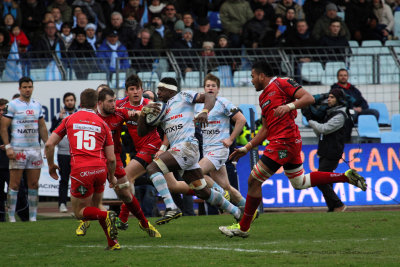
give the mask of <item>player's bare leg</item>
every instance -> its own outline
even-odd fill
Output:
[[[139,220],[139,224],[140,228],[148,233],[150,237],[161,237],[161,235],[148,221],[144,214],[138,201],[135,196],[131,192],[131,187],[129,182],[126,176],[125,176],[117,180],[117,184],[115,187],[115,191],[117,195],[124,203],[127,209]],[[121,222],[122,227],[125,223],[127,226],[127,222]]]
[[[125,168],[125,171],[127,175],[127,177],[130,183],[134,184],[135,179],[136,179],[146,173],[146,170],[140,162],[134,159],[131,159],[131,160]]]
[[[16,222],[15,215],[16,206],[17,198],[21,180],[23,173],[24,169],[10,169],[10,180],[8,192],[7,196],[8,210],[8,217],[10,222]]]
[[[165,179],[167,182],[168,187],[170,191],[170,192],[174,193],[192,195],[192,191],[189,186],[188,184],[183,181],[179,181],[177,180],[172,172],[171,172],[164,175]]]
[[[116,239],[118,234],[117,229],[115,225],[115,220],[116,216],[115,212],[111,211],[102,211],[97,207],[90,206],[93,202],[92,198],[99,198],[96,195],[102,196],[102,193],[95,193],[89,197],[83,198],[77,198],[71,195],[72,208],[76,218],[84,221],[91,220],[98,220],[105,234],[107,239],[108,245],[107,249],[114,250],[121,249]]]

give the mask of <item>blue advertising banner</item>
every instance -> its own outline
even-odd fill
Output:
[[[346,144],[343,157],[350,165],[341,160],[336,171],[340,173],[345,172],[349,167],[357,170],[361,175],[365,177],[368,187],[365,193],[358,188],[346,183],[340,183],[334,184],[334,189],[341,199],[347,205],[379,205],[400,204],[400,144],[386,144],[374,143],[372,144]],[[288,178],[283,174],[282,167],[279,171],[263,184],[263,203],[265,208],[278,207],[302,207],[325,206],[325,201],[321,193],[317,187],[313,187],[308,189],[298,190],[294,189],[291,185]],[[303,145],[302,154],[304,168],[306,173],[313,171],[317,171],[318,167],[317,145]],[[250,172],[250,163],[249,154],[239,160],[237,167],[240,191],[244,197],[247,195],[247,182]],[[264,147],[259,147],[259,155],[262,155]]]

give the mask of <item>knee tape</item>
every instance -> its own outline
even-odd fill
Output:
[[[196,190],[197,191],[201,190],[207,186],[207,184],[204,178],[202,178],[200,179],[201,185],[196,187],[191,183],[190,182],[189,186],[192,190]]]
[[[170,172],[167,166],[161,159],[157,158],[158,159],[153,160],[157,165],[159,167],[163,174],[166,174]]]
[[[251,174],[253,178],[261,182],[262,183],[268,179],[273,175],[269,173],[261,166],[260,162],[259,160],[255,166],[254,166],[252,171]]]
[[[120,189],[129,188],[130,186],[130,182],[128,181],[126,182],[121,184],[117,184],[116,187],[118,187]]]
[[[289,178],[290,182],[295,189],[301,189],[305,188],[304,185],[304,172],[303,165],[302,165],[297,168],[290,170],[286,170],[284,171],[286,176]]]

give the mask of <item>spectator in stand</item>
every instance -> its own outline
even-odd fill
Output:
[[[275,16],[275,12],[274,7],[267,1],[269,0],[250,0],[250,6],[254,13],[257,8],[262,8],[264,12],[264,20],[265,20],[269,21],[270,25],[273,23]]]
[[[275,45],[279,46],[285,43],[287,25],[284,25],[284,19],[282,15],[276,15],[274,29],[275,34],[274,39],[266,40],[267,42],[268,43],[264,45],[267,46],[275,46]]]
[[[51,12],[54,18],[54,21],[56,25],[57,31],[61,31],[61,28],[63,23],[60,9],[57,7],[53,7],[51,10]]]
[[[98,38],[97,37],[96,32],[97,28],[95,24],[91,23],[90,23],[85,26],[84,30],[86,34],[86,39],[92,47],[95,52],[101,44],[101,40]]]
[[[273,34],[274,34],[273,30],[270,26],[269,20],[265,20],[264,10],[261,5],[256,5],[254,9],[254,17],[248,21],[246,23],[243,27],[243,34],[242,32],[243,43],[246,48],[257,48],[262,47],[262,40],[267,37],[268,38],[273,38]]]
[[[68,22],[64,22],[61,28],[61,31],[58,33],[60,38],[62,39],[67,50],[68,50],[75,37],[75,35],[76,34],[72,33],[72,29],[71,26]]]
[[[177,16],[177,14],[176,9],[174,4],[168,3],[164,9],[164,15],[162,16],[163,20],[163,24],[167,27],[168,27],[171,32],[175,29],[174,28],[175,22],[179,20],[179,19]]]
[[[119,59],[119,63],[118,65],[120,70],[125,70],[129,68],[128,54],[126,46],[121,43],[118,38],[118,32],[114,30],[106,33],[106,38],[103,42],[99,48],[97,52],[97,58],[101,59],[100,64],[100,68],[105,71],[112,73],[116,72],[117,62],[117,58],[125,58],[123,59]]]
[[[76,76],[78,80],[86,80],[88,77],[88,75],[96,64],[95,57],[95,51],[90,43],[86,39],[86,35],[84,31],[80,30],[76,32],[76,36],[69,48],[69,57],[72,62],[72,66],[75,72]]]
[[[209,15],[209,12],[214,13],[212,12],[218,13],[220,9],[220,7],[224,1],[225,0],[211,0],[207,1],[197,0],[195,1],[185,1],[190,4],[190,8],[186,10],[189,10],[191,9],[194,15],[194,17],[205,17]]]
[[[192,49],[197,48],[199,47],[195,47],[195,45],[193,41],[193,31],[189,28],[184,28],[182,32],[182,37],[174,42],[172,48],[175,49]]]
[[[25,53],[27,50],[28,45],[29,47],[30,42],[25,34],[20,28],[21,27],[17,25],[13,25],[10,32],[10,46],[15,40],[17,41],[18,49],[19,53]]]
[[[13,25],[16,25],[15,20],[15,18],[10,14],[6,14],[3,19],[4,27],[10,32]]]
[[[293,8],[295,11],[295,18],[298,19],[304,19],[304,15],[302,6],[299,5],[292,0],[280,0],[282,1],[278,2],[275,8],[275,14],[285,16],[286,13],[289,8]]]
[[[214,48],[215,44],[213,42],[209,41],[204,41],[202,47],[202,49],[201,56],[207,58],[207,70],[210,71],[215,69],[219,66],[221,62],[215,58],[215,53]]]
[[[113,31],[117,32],[119,39],[119,40],[125,47],[130,48],[132,47],[137,37],[138,31],[138,30],[134,31],[131,27],[127,27],[123,25],[123,17],[121,13],[117,12],[113,12],[111,15],[111,28],[107,30],[109,32]]]
[[[152,35],[152,36],[151,40],[154,47],[154,49],[165,49],[171,47],[171,45],[173,37],[173,32],[170,31],[169,28],[164,26],[161,17],[162,16],[158,13],[154,13],[153,15],[152,13],[151,26],[150,25],[149,28]]]
[[[56,49],[58,43],[60,51],[65,51],[66,49],[64,43],[61,39],[57,34],[57,30],[54,22],[50,22],[45,25],[44,31],[45,33],[40,37],[33,46],[32,49],[33,52],[32,57],[42,59],[37,61],[33,61],[32,64],[36,64],[38,68],[46,67],[48,63],[52,60],[52,55]],[[42,60],[47,59],[49,60]]]
[[[10,37],[9,33],[5,29],[0,27],[0,78],[5,68],[6,63],[10,50]]]
[[[383,30],[386,28],[383,25],[378,23],[378,20],[376,16],[375,16],[372,12],[367,20],[365,27],[363,28],[361,32],[362,40],[378,40],[382,42],[383,44],[388,38],[387,31]]]
[[[140,69],[140,71],[152,71],[152,66],[153,60],[151,59],[157,55],[152,51],[153,47],[151,40],[151,34],[148,28],[143,28],[139,33],[138,37],[136,40],[132,50],[130,51],[130,55],[132,59],[132,64],[131,62],[132,67],[136,69]]]
[[[78,13],[76,15],[76,25],[73,29],[74,34],[78,29],[80,30],[84,30],[84,29],[89,22],[88,19],[87,15],[83,12],[79,12],[79,8],[78,11]]]
[[[345,18],[346,25],[347,25],[351,34],[351,38],[361,43],[362,40],[365,40],[365,37],[363,33],[368,26],[368,21],[372,14],[372,10],[371,3],[364,0],[352,0],[347,3],[346,7]]]
[[[77,6],[73,8],[73,14],[72,18],[73,24],[73,28],[76,28],[77,26],[77,18],[79,13],[82,13],[82,8],[78,6]]]
[[[127,0],[129,1],[125,1],[125,5],[122,11],[123,18],[124,17],[126,17],[133,12],[135,14],[134,16],[137,21],[140,22],[142,18],[144,12],[144,8],[141,4],[140,6],[140,0]]]
[[[3,19],[7,14],[11,14],[15,20],[15,23],[20,26],[21,26],[22,22],[21,10],[17,2],[18,1],[10,0],[3,0],[1,4],[0,2],[0,13],[2,16]]]
[[[296,30],[296,26],[297,20],[295,17],[295,10],[292,8],[288,8],[284,18],[284,24],[286,27],[286,35],[288,35],[294,33]]]
[[[101,6],[97,1],[91,0],[74,0],[72,4],[72,6],[79,6],[82,8],[82,12],[86,14],[89,22],[94,23],[101,29],[104,30],[106,27],[104,15],[103,10]]]
[[[41,22],[43,18],[46,11],[45,4],[44,6],[44,1],[30,0],[22,1],[21,6],[21,13],[23,14],[22,21],[22,29],[26,34],[29,40],[32,42],[34,41],[34,35],[41,30],[42,26]]]
[[[124,17],[123,28],[127,28],[131,30],[130,31],[134,33],[134,38],[132,39],[136,40],[137,38],[137,36],[141,28],[142,28],[139,22],[135,19],[134,14],[135,13],[132,13],[125,18]],[[132,47],[133,43],[132,44],[130,47],[127,48],[129,49]]]
[[[341,28],[341,21],[335,19],[330,22],[329,29],[329,33],[324,35],[319,42],[320,46],[324,48],[324,54],[330,55],[322,60],[326,61],[341,61],[345,62],[346,58],[344,54],[346,53],[346,49],[349,45],[348,40],[343,36],[339,35]]]
[[[217,43],[218,39],[218,33],[210,29],[210,23],[208,19],[209,18],[204,17],[202,18],[198,18],[197,22],[198,26],[198,30],[194,31],[193,41],[194,41],[196,47],[201,47],[204,41],[210,41],[214,43]]]
[[[305,19],[309,28],[311,32],[317,20],[324,14],[326,5],[328,4],[327,0],[305,0],[303,7],[303,10],[305,15]],[[346,8],[346,12],[347,14],[347,10]]]
[[[338,88],[343,90],[345,94],[351,96],[353,101],[349,103],[351,108],[354,110],[355,114],[352,115],[354,123],[357,123],[359,115],[374,115],[378,121],[380,112],[374,109],[370,109],[367,101],[362,95],[361,91],[353,85],[348,82],[349,75],[347,69],[340,69],[337,73],[338,82],[332,85],[331,86],[331,90]],[[350,133],[351,135],[351,128]]]
[[[61,20],[64,22],[73,22],[71,21],[72,17],[72,9],[70,5],[68,4],[66,0],[54,0],[47,8],[48,11],[51,11],[53,7],[59,8],[62,18]]]
[[[287,47],[311,47],[316,45],[316,41],[311,37],[311,32],[306,21],[305,19],[297,21],[296,26],[296,30],[293,32],[287,35],[285,45]],[[295,52],[296,54],[301,53],[302,49],[296,49]],[[301,60],[300,58],[300,61],[304,62],[308,62],[311,60]]]
[[[160,16],[161,13],[166,6],[167,5],[163,3],[162,4],[160,0],[151,0],[151,4],[152,5],[148,6],[149,16],[149,20],[152,20],[154,15],[157,14],[157,16]]]
[[[175,23],[174,28],[174,33],[173,31],[174,36],[173,38],[174,40],[178,40],[182,38],[182,33],[185,28],[185,26],[182,20],[179,20]]]
[[[230,48],[229,39],[225,34],[220,34],[222,35],[218,36],[217,42],[215,48],[217,48],[218,49],[214,52],[219,58],[220,61],[224,60],[224,63],[220,65],[230,65],[233,72],[240,63],[240,59],[232,56],[239,56],[240,52],[236,50],[227,50]]]
[[[382,1],[384,0],[372,0],[373,10],[374,15],[376,16],[378,20],[378,24],[379,24],[383,27],[382,31],[382,35],[385,36],[385,41],[389,39],[389,35],[392,33],[394,25],[394,17],[391,8],[387,4]]]
[[[195,25],[193,17],[191,13],[189,12],[185,12],[184,14],[183,12],[182,18],[184,25],[185,28],[191,28],[194,32],[195,28]]]
[[[222,5],[220,9],[220,17],[223,29],[228,36],[230,43],[233,48],[237,48],[241,46],[241,41],[242,29],[245,23],[251,19],[254,15],[252,11],[248,2],[243,0],[226,0]]]
[[[113,12],[117,12],[122,13],[122,4],[123,0],[103,0],[105,1],[101,1],[100,5],[101,5],[103,11],[103,15],[105,19],[105,22],[106,28],[110,28],[111,24],[111,15]],[[124,18],[126,18],[125,15]]]
[[[325,35],[329,35],[329,26],[331,21],[334,20],[339,20],[341,25],[340,30],[339,36],[344,36],[348,41],[351,38],[350,33],[346,25],[342,19],[338,16],[337,15],[337,10],[338,12],[336,5],[332,3],[329,3],[326,7],[326,13],[318,19],[314,27],[312,32],[312,36],[316,41],[320,41],[321,38]]]

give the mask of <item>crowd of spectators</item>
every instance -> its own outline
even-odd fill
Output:
[[[103,65],[111,71],[115,68],[115,56],[144,56],[140,51],[152,49],[204,49],[203,56],[219,54],[213,52],[214,48],[243,48],[322,46],[348,46],[348,40],[377,40],[384,41],[393,38],[394,12],[399,9],[397,1],[371,0],[307,0],[297,3],[293,0],[227,0],[193,1],[173,0],[169,1],[147,0],[52,0],[45,1],[33,0],[3,0],[0,4],[0,58],[6,59],[12,43],[16,40],[20,53],[33,52],[29,57],[48,58],[59,47],[65,57],[106,57],[107,61]],[[79,68],[79,78],[84,78],[88,75]],[[120,67],[126,68],[129,63],[120,61]],[[182,70],[192,69],[193,65],[187,64]],[[105,55],[99,50],[110,50]]]

